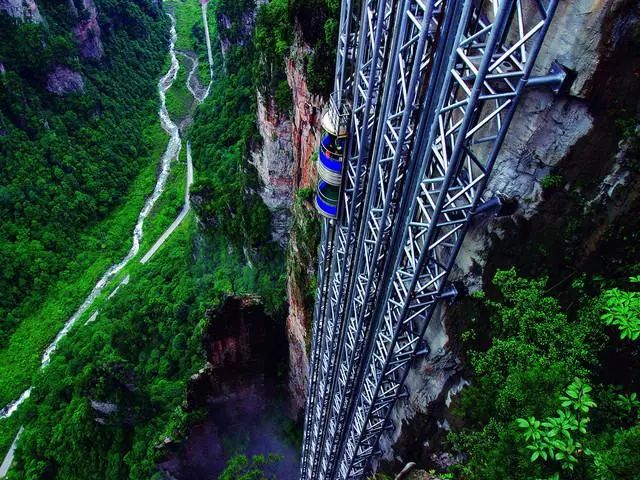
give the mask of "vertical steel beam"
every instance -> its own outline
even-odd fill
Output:
[[[427,326],[446,287],[446,280],[453,266],[474,210],[477,206],[517,105],[522,95],[541,44],[550,23],[557,1],[552,1],[544,7],[522,10],[520,1],[491,2],[492,9],[488,12],[471,8],[473,1],[467,0],[456,47],[450,53],[449,66],[444,74],[448,77],[441,96],[439,111],[432,125],[428,143],[430,147],[411,197],[413,201],[403,217],[408,219],[402,231],[401,249],[395,259],[395,268],[388,278],[384,302],[380,303],[375,347],[370,358],[368,374],[361,386],[357,410],[349,441],[353,448],[347,450],[343,460],[349,466],[345,478],[360,478],[370,465],[370,458],[376,453],[381,435],[389,428],[390,414],[398,398],[412,359],[418,350]],[[512,15],[515,7],[530,14],[528,18]]]
[[[527,84],[536,85],[529,77],[558,0],[363,0],[359,22],[351,12],[354,0],[345,0],[342,10],[334,98],[338,108],[348,104],[352,112],[337,222],[323,221],[308,401],[306,411],[301,479],[361,479],[370,469],[383,434],[393,428],[390,415],[397,401],[404,395],[403,386],[412,360],[425,348],[424,336],[429,322],[442,298],[446,297],[447,281],[471,219],[476,210],[516,108]],[[444,21],[438,15],[446,3]],[[373,138],[373,150],[367,147]]]
[[[307,389],[307,398],[305,408],[301,470],[301,479],[308,479],[309,466],[314,454],[315,446],[312,436],[312,426],[314,415],[323,406],[318,403],[317,393],[318,380],[320,372],[319,365],[319,359],[321,355],[321,341],[325,333],[323,317],[320,313],[322,303],[318,300],[326,296],[326,289],[328,273],[326,268],[332,255],[331,232],[330,219],[323,218],[321,228],[321,239],[318,254],[318,285],[316,295],[316,302],[314,310],[314,321],[310,357],[310,368]]]
[[[318,285],[316,296],[309,378],[303,435],[301,474],[302,479],[311,478],[312,466],[315,458],[317,433],[313,428],[313,420],[317,413],[324,410],[324,405],[319,402],[318,385],[322,385],[322,378],[325,373],[320,368],[320,361],[324,354],[323,348],[324,340],[331,333],[326,331],[324,319],[324,313],[330,276],[330,269],[333,256],[333,231],[334,223],[327,219],[323,219],[321,227],[321,240],[318,257]],[[340,20],[336,58],[335,79],[334,90],[339,96],[337,102],[341,102],[342,92],[350,74],[350,68],[349,63],[352,53],[357,46],[353,44],[353,29],[357,30],[358,26],[355,22],[353,11],[357,0],[344,0],[341,4]]]
[[[346,300],[349,296],[347,292],[352,270],[353,251],[356,244],[355,233],[359,227],[363,203],[364,189],[368,167],[369,147],[376,127],[378,100],[383,82],[382,76],[392,15],[396,0],[369,0],[363,4],[361,23],[358,58],[352,93],[352,114],[339,208],[339,217],[334,240],[336,247],[331,274],[330,300],[326,313],[327,323],[335,327],[335,338],[328,368],[332,375],[328,376],[324,386],[324,400],[326,407],[317,421],[322,433],[319,439],[319,445],[327,445],[334,440],[338,424],[336,417],[332,415],[329,405],[337,399],[341,399],[341,392],[336,391],[337,378],[344,375],[345,369],[338,357],[342,348],[346,325],[340,318]],[[323,456],[322,470],[319,474],[323,479],[328,468],[333,468],[328,460],[334,458],[326,451]]]

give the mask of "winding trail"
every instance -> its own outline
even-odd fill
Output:
[[[144,222],[164,190],[170,171],[171,162],[179,155],[182,144],[178,127],[171,119],[168,113],[166,105],[166,92],[173,84],[176,78],[179,66],[175,51],[175,46],[177,39],[175,16],[168,14],[171,19],[171,34],[170,51],[171,65],[166,75],[159,80],[158,87],[161,104],[159,114],[162,127],[170,136],[169,142],[161,160],[160,169],[153,192],[146,200],[134,228],[132,239],[132,245],[126,256],[119,262],[110,267],[96,285],[80,307],[68,321],[52,343],[45,351],[42,360],[42,367],[47,366],[60,341],[64,338],[79,318],[93,303],[102,292],[105,286],[136,256],[140,249],[140,244],[143,237]]]
[[[206,89],[201,85],[195,75],[198,65],[197,57],[190,52],[176,52],[175,45],[177,41],[176,20],[173,14],[167,13],[171,20],[169,53],[171,62],[168,72],[158,81],[158,89],[161,105],[158,113],[162,127],[170,137],[160,163],[160,168],[152,194],[145,200],[145,204],[140,212],[132,234],[132,245],[126,256],[107,270],[99,280],[81,305],[67,321],[43,354],[41,362],[42,369],[49,365],[51,357],[56,350],[60,341],[66,336],[79,319],[91,306],[104,289],[114,278],[139,253],[145,221],[166,187],[172,161],[178,158],[182,147],[182,141],[180,129],[171,119],[166,106],[166,93],[175,82],[180,65],[177,59],[176,53],[183,55],[191,60],[192,67],[187,78],[187,88],[199,105],[209,96],[213,78],[213,61],[206,12],[207,0],[202,0],[202,10],[209,61],[210,81]],[[187,181],[183,208],[175,220],[142,258],[141,263],[145,264],[177,228],[190,211],[190,190],[194,177],[190,142],[187,142]],[[19,398],[0,409],[0,420],[10,417],[31,395],[32,386],[21,394]],[[15,450],[20,436],[25,428],[21,426],[0,467],[0,479],[5,477],[13,461]],[[130,278],[128,274],[107,298],[111,299],[123,285],[127,285]],[[97,310],[86,323],[94,322],[99,312]]]
[[[18,440],[24,429],[25,428],[21,427],[20,428],[4,460],[0,466],[0,478],[4,478],[8,472],[13,460],[14,453],[17,446]]]
[[[181,223],[190,211],[190,188],[193,182],[193,170],[191,154],[191,147],[190,142],[187,142],[187,182],[185,190],[185,199],[183,207],[179,214],[173,222],[144,256],[140,261],[141,265],[147,263],[151,258]]]
[[[130,276],[128,273],[125,277],[118,285],[109,295],[107,299],[109,300],[115,296],[120,289],[122,287],[128,285],[128,284],[130,280]]]
[[[196,74],[199,63],[195,53],[188,51],[177,51],[178,54],[188,59],[192,66],[188,75],[187,82],[186,84],[189,91],[199,105],[201,103],[207,98],[209,94],[212,83],[211,80],[206,87],[200,84]]]
[[[213,80],[213,63],[206,12],[207,0],[201,0],[203,20],[205,27],[205,34],[208,51],[210,78],[209,85],[205,88],[200,84],[196,74],[199,63],[196,55],[191,52],[182,51],[178,51],[179,54],[189,59],[191,63],[191,68],[187,80],[187,87],[190,92],[198,104],[202,103],[209,95]],[[191,208],[190,201],[190,189],[194,179],[191,149],[191,144],[187,141],[187,179],[184,203],[181,212],[150,249],[140,260],[141,265],[147,263],[166,241],[182,222],[185,219]],[[189,124],[190,118],[182,124]]]

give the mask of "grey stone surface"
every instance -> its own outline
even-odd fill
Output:
[[[284,247],[287,243],[291,217],[291,208],[293,181],[292,177],[293,157],[292,134],[292,123],[287,117],[279,112],[273,99],[266,98],[258,92],[257,97],[257,119],[258,129],[262,139],[262,145],[251,152],[251,162],[255,167],[262,184],[259,194],[272,215],[272,238]]]
[[[43,20],[35,0],[0,0],[0,12],[4,12],[10,16],[16,18],[18,18],[24,21],[28,21],[38,23],[42,22]]]
[[[80,73],[72,70],[66,66],[58,65],[49,74],[47,78],[47,83],[46,87],[49,92],[59,95],[66,95],[83,91],[84,87],[84,82]]]

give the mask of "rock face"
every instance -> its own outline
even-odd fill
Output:
[[[279,112],[273,99],[267,98],[258,91],[257,96],[257,119],[258,129],[262,139],[262,145],[251,152],[251,162],[255,167],[260,178],[263,186],[259,193],[265,204],[272,214],[272,236],[283,248],[287,242],[290,223],[290,215],[293,183],[292,178],[292,123],[285,115]]]
[[[16,18],[18,18],[24,21],[28,21],[36,23],[41,23],[43,20],[35,0],[0,0],[0,12],[4,12],[10,16]]]
[[[487,284],[498,266],[517,265],[526,274],[528,265],[523,250],[539,242],[548,244],[550,232],[566,232],[568,218],[575,220],[584,231],[571,240],[576,256],[570,260],[576,268],[591,258],[602,243],[607,230],[637,210],[640,203],[640,172],[629,156],[638,156],[640,150],[631,138],[619,143],[619,131],[613,125],[625,115],[633,117],[638,110],[640,61],[640,6],[633,0],[607,0],[598,2],[580,0],[573,2],[561,2],[537,62],[538,75],[544,73],[556,59],[578,74],[569,95],[556,97],[544,90],[529,90],[519,107],[494,169],[487,193],[500,193],[518,201],[517,210],[510,216],[483,220],[470,229],[458,258],[452,280],[462,282],[472,293]],[[464,308],[444,306],[432,321],[427,334],[432,353],[412,370],[408,378],[409,399],[394,410],[395,425],[402,425],[383,446],[386,461],[395,463],[394,468],[409,460],[437,465],[439,436],[449,428],[448,405],[465,384],[462,374],[462,362],[456,355],[457,346],[450,341],[449,333],[459,331],[458,323],[464,321]],[[553,173],[561,178],[562,188],[544,189],[542,180]],[[559,237],[553,250],[562,250],[562,243],[570,239]],[[554,258],[546,258],[545,263],[554,266]]]
[[[262,145],[252,151],[252,163],[256,168],[263,185],[260,195],[272,214],[272,237],[283,246],[287,243],[291,218],[292,196],[299,189],[315,184],[315,166],[312,159],[317,150],[319,141],[319,121],[324,101],[321,97],[311,94],[308,89],[304,68],[304,58],[310,51],[298,34],[291,54],[287,60],[287,79],[293,95],[293,108],[291,121],[285,113],[279,112],[273,99],[257,93],[257,121],[259,132],[262,138]]]
[[[294,165],[293,172],[295,189],[311,186],[316,183],[316,168],[312,159],[318,148],[320,139],[320,117],[326,101],[321,96],[311,94],[308,88],[304,65],[305,56],[310,53],[310,48],[305,45],[300,35],[296,35],[296,39],[291,54],[287,60],[287,78],[293,94],[293,151]]]
[[[84,58],[98,59],[101,58],[104,52],[100,38],[101,32],[97,17],[97,10],[94,0],[68,0],[69,11],[79,21],[73,29],[73,32],[77,43],[78,43],[80,55]],[[16,18],[26,21],[37,23],[43,22],[43,18],[35,0],[0,0],[0,12],[4,12],[10,16]]]
[[[57,95],[65,95],[83,91],[84,87],[84,82],[81,74],[65,66],[57,65],[49,75],[48,74],[46,87],[48,91]]]
[[[263,141],[261,147],[252,152],[252,162],[256,167],[263,184],[260,194],[273,215],[273,237],[284,245],[288,239],[287,262],[288,267],[287,290],[289,309],[287,320],[287,333],[289,341],[289,388],[292,400],[292,415],[297,416],[303,411],[308,381],[308,347],[312,318],[312,306],[309,301],[308,292],[315,274],[315,244],[310,251],[307,238],[297,238],[300,233],[309,229],[308,223],[315,217],[315,211],[308,201],[299,202],[295,207],[292,200],[300,189],[311,187],[316,183],[316,170],[313,159],[318,148],[320,137],[320,115],[325,102],[322,98],[309,92],[304,69],[304,59],[311,49],[302,42],[301,35],[296,35],[296,40],[286,64],[287,79],[293,95],[293,107],[290,119],[278,112],[274,102],[258,94],[258,126]],[[290,229],[292,221],[295,228]]]
[[[242,394],[253,395],[257,391],[277,384],[277,376],[280,362],[286,358],[286,345],[282,329],[282,323],[266,316],[261,305],[252,297],[228,297],[219,309],[207,312],[209,326],[203,338],[207,362],[204,368],[190,379],[187,400],[188,409],[195,409],[207,404],[216,404],[227,401]]]
[[[290,236],[288,256],[289,273],[287,283],[289,306],[289,313],[287,319],[287,330],[289,341],[289,384],[294,412],[303,412],[307,392],[309,361],[307,348],[310,343],[310,334],[313,317],[312,307],[306,299],[306,294],[315,274],[316,264],[315,251],[309,252],[302,239],[298,238],[295,227]],[[311,94],[308,89],[304,69],[304,56],[310,49],[301,41],[301,36],[297,35],[295,44],[287,63],[287,78],[293,93],[293,113],[292,117],[293,129],[293,191],[313,186],[316,181],[316,171],[312,156],[318,149],[320,138],[320,115],[325,102],[322,98]],[[300,222],[303,216],[315,215],[312,205],[304,204],[294,210],[294,222]],[[294,268],[298,275],[291,274]]]
[[[234,19],[223,13],[218,15],[217,20],[221,49],[224,58],[231,45],[244,45],[251,37],[253,30],[257,8],[265,2],[256,2],[256,9],[251,11],[242,13],[237,21],[237,29],[234,28]]]
[[[99,59],[103,56],[104,50],[100,37],[101,31],[97,18],[97,9],[94,0],[69,0],[70,9],[77,19],[79,20],[73,30],[76,41],[78,44],[81,56],[88,59]]]

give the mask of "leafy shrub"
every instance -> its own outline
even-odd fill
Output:
[[[607,325],[611,325],[617,327],[620,331],[621,339],[637,340],[640,336],[640,292],[630,291],[624,291],[617,288],[613,288],[604,292],[604,296],[605,304],[603,308],[604,312],[602,318]],[[640,284],[640,276],[630,278],[631,283]]]
[[[548,189],[560,187],[563,183],[563,179],[561,175],[557,174],[550,174],[541,179],[540,183],[543,189]]]
[[[270,468],[276,463],[281,460],[281,457],[274,455],[270,455],[266,457],[263,455],[254,455],[250,459],[245,456],[240,454],[233,457],[229,460],[223,472],[218,478],[220,480],[275,480],[275,476],[269,472]]]
[[[466,422],[466,427],[448,437],[453,447],[467,455],[467,463],[452,468],[464,479],[487,480],[498,478],[525,479],[574,479],[586,480],[633,479],[640,466],[640,459],[628,453],[637,445],[640,401],[637,392],[622,392],[620,387],[598,385],[587,380],[600,365],[600,354],[606,342],[617,342],[605,336],[602,310],[615,312],[612,318],[632,318],[629,307],[635,301],[609,289],[597,298],[585,295],[585,281],[582,277],[572,283],[578,297],[570,304],[576,306],[568,313],[558,300],[549,296],[545,280],[520,279],[513,269],[497,272],[493,280],[498,292],[497,298],[477,295],[482,308],[488,308],[488,324],[477,325],[474,332],[464,334],[465,341],[475,347],[470,351],[471,386],[463,391],[456,411]]]

